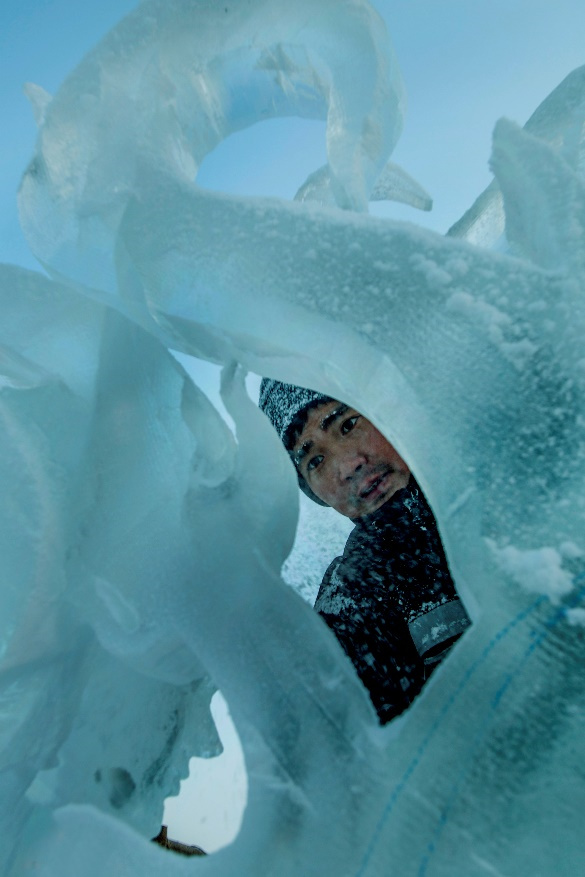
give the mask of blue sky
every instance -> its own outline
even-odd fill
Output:
[[[385,20],[392,37],[406,85],[409,106],[404,132],[393,158],[431,192],[436,204],[430,215],[397,205],[375,205],[372,213],[417,222],[443,232],[456,221],[490,179],[488,167],[491,133],[495,122],[502,114],[522,123],[568,72],[585,62],[585,3],[581,0],[407,0],[377,0],[374,4]],[[53,93],[65,76],[99,38],[135,5],[135,0],[100,0],[99,4],[59,0],[3,0],[0,12],[0,95],[4,122],[0,148],[0,260],[35,267],[18,227],[15,201],[19,178],[34,149],[35,127],[21,85],[32,80]],[[239,193],[291,197],[308,174],[325,161],[324,125],[300,120],[274,120],[230,137],[205,161],[198,180],[202,185]]]

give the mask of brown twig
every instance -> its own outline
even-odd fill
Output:
[[[158,835],[152,839],[152,841],[167,849],[168,849],[186,856],[203,856],[207,855],[202,849],[194,845],[189,845],[169,839],[167,835],[167,826],[163,825]]]

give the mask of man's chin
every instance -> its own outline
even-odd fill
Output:
[[[356,502],[356,512],[349,517],[356,520],[366,516],[375,512],[391,499],[395,494],[406,486],[399,479],[397,484],[395,479],[393,478],[394,472],[390,472],[380,483],[373,494],[365,497],[360,497],[359,502]]]
[[[360,499],[370,511],[374,511],[384,503],[397,489],[394,484],[394,471],[391,469],[378,477],[373,486],[369,488],[366,494],[361,493]]]
[[[366,502],[365,500],[355,504],[354,511],[345,514],[353,520],[358,520],[371,514],[379,509],[391,496],[383,496],[378,496],[374,502],[374,500]]]

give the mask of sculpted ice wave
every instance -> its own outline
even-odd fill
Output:
[[[3,871],[12,877],[30,872],[49,877],[191,873],[287,875],[481,877],[488,873],[575,875],[582,861],[583,653],[584,523],[583,213],[579,161],[552,136],[498,125],[493,155],[515,257],[403,225],[312,204],[236,198],[201,191],[193,181],[198,161],[227,132],[262,115],[260,96],[270,93],[278,112],[322,107],[328,81],[331,189],[340,205],[362,209],[397,134],[399,90],[366,4],[287,5],[267,2],[237,6],[179,2],[143,5],[86,59],[49,106],[39,94],[40,149],[22,184],[21,210],[32,247],[65,282],[3,266],[0,304],[3,539],[2,800]],[[278,578],[294,534],[296,485],[277,438],[244,390],[241,367],[310,386],[355,404],[384,431],[411,465],[435,509],[455,578],[475,623],[405,716],[381,730],[365,693],[322,622]],[[147,843],[190,754],[218,751],[206,704],[215,684],[225,693],[242,741],[249,775],[249,800],[241,833],[232,846],[197,864],[176,859]],[[168,345],[224,364],[223,397],[237,427],[237,440],[168,353]],[[551,124],[570,111],[575,132],[585,120],[576,79],[549,100]],[[343,45],[373,64],[348,83]],[[193,62],[192,36],[210,71],[198,77]],[[228,101],[235,78],[242,85],[243,102]]]
[[[37,151],[23,179],[19,200],[22,225],[34,254],[52,268],[94,286],[113,288],[112,254],[117,228],[128,200],[145,173],[144,160],[180,178],[193,181],[204,157],[231,133],[270,117],[291,115],[327,120],[328,183],[334,204],[362,211],[401,132],[404,100],[400,76],[383,21],[364,0],[347,2],[300,0],[293,4],[280,0],[257,0],[253,3],[210,3],[198,0],[146,0],[82,60],[51,102],[38,87],[29,91],[40,126]],[[400,200],[410,198],[402,185]]]

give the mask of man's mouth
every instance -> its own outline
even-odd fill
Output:
[[[375,493],[377,489],[384,486],[383,483],[392,470],[387,470],[380,474],[373,476],[369,479],[367,481],[364,488],[360,492],[360,498],[364,499],[369,497]]]

